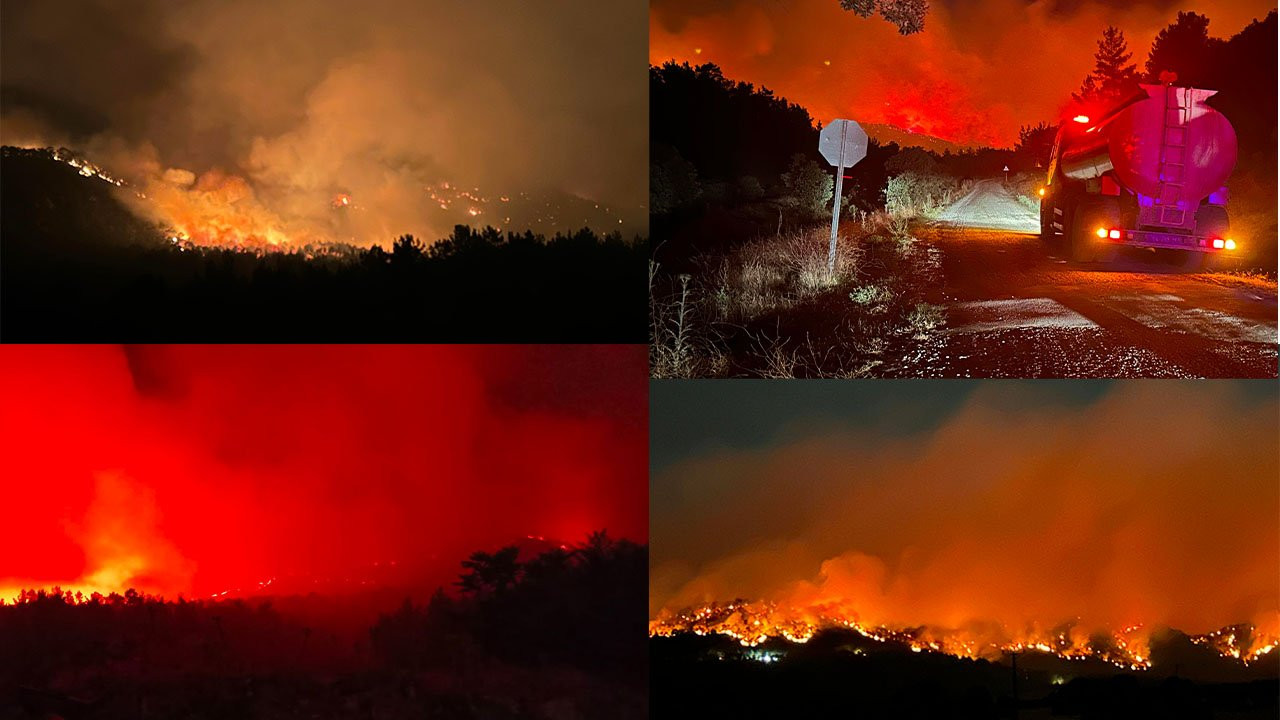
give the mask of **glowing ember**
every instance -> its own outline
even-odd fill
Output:
[[[1246,666],[1273,652],[1280,643],[1280,639],[1261,631],[1253,625],[1247,623],[1226,627],[1207,634],[1190,637],[1191,641],[1199,645],[1210,647],[1223,656],[1239,660]]]
[[[95,177],[119,187],[125,185],[124,181],[109,174],[99,167],[65,148],[59,148],[53,152],[54,159],[61,161],[77,169],[80,175],[87,177]]]
[[[54,159],[72,167],[82,176],[98,179],[130,191],[120,197],[139,215],[155,223],[170,243],[183,251],[201,248],[224,248],[260,253],[281,252],[300,253],[312,257],[322,255],[341,255],[352,246],[387,245],[397,236],[381,219],[386,207],[373,192],[358,205],[350,192],[282,201],[259,197],[253,185],[245,177],[215,169],[200,174],[181,168],[164,168],[151,161],[135,159],[126,162],[133,170],[127,177],[118,176],[85,158],[82,154],[65,148],[31,148],[49,153]],[[475,187],[467,189],[446,180],[419,186],[431,202],[421,204],[444,215],[428,223],[429,227],[405,227],[400,232],[412,232],[425,240],[433,227],[440,229],[484,219],[492,204],[531,200],[527,193],[489,197]],[[617,215],[610,207],[596,204],[595,209],[606,215]],[[545,215],[551,225],[561,225],[555,212]],[[533,229],[545,219],[540,215],[528,227]],[[511,217],[505,213],[501,228],[511,224]],[[290,209],[288,216],[276,210],[282,206]],[[593,221],[583,218],[581,226],[590,226]],[[555,210],[557,206],[549,202],[544,207]]]
[[[873,641],[903,645],[915,652],[935,652],[957,657],[995,659],[1012,652],[1039,652],[1070,660],[1100,660],[1122,669],[1145,670],[1151,667],[1148,631],[1138,624],[1110,632],[1089,632],[1072,622],[1050,629],[1033,627],[1017,632],[1001,629],[965,630],[927,627],[890,627],[864,623],[836,608],[813,608],[806,611],[782,608],[773,603],[737,600],[729,603],[714,603],[673,613],[665,612],[649,624],[650,637],[668,637],[687,633],[702,636],[717,634],[730,637],[744,647],[754,647],[774,637],[797,643],[807,643],[819,630],[840,628],[852,630]],[[1222,655],[1248,664],[1273,651],[1279,639],[1246,624],[1191,638],[1194,643],[1210,646]]]

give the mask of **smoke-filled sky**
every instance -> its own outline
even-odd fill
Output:
[[[912,382],[783,384],[779,383],[653,384],[650,613],[718,600],[761,599],[802,607],[841,603],[872,623],[958,627],[973,622],[1056,624],[1079,618],[1087,628],[1116,628],[1135,623],[1199,633],[1242,621],[1259,621],[1275,633],[1280,614],[1280,406],[1275,382],[1187,383],[995,382],[916,381]]]
[[[142,590],[203,596],[276,576],[340,574],[395,560],[406,575],[451,575],[465,555],[538,535],[575,544],[596,528],[643,542],[647,537],[645,351],[639,346],[141,346],[5,346],[0,351],[0,476],[4,491],[0,519],[7,538],[0,546],[0,590],[32,585]]]
[[[729,78],[760,84],[803,106],[822,124],[838,117],[887,124],[964,144],[1013,145],[1019,126],[1054,121],[1093,65],[1093,54],[1104,27],[1111,23],[1123,30],[1140,71],[1154,38],[1182,10],[1193,10],[1210,17],[1210,35],[1227,38],[1276,7],[1274,0],[943,0],[932,1],[923,32],[903,37],[894,26],[876,17],[865,19],[841,9],[837,0],[653,0],[650,16],[650,62],[659,64],[668,60],[717,63]]]
[[[556,191],[611,207],[626,223],[602,228],[636,230],[647,222],[647,98],[645,80],[646,5],[642,0],[527,2],[272,0],[197,0],[191,3],[156,0],[6,0],[3,6],[3,133],[5,143],[68,145],[120,176],[161,179],[184,188],[217,189],[245,207],[255,201],[291,230],[337,234],[442,233],[424,187],[444,182],[489,197]],[[328,211],[336,193],[346,193],[367,215],[336,222]],[[518,229],[520,217],[507,224],[495,201],[477,221]],[[222,176],[196,180],[214,169],[248,183],[224,188]],[[559,220],[567,227],[582,227],[576,216]]]

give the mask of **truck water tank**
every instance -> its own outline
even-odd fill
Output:
[[[1159,197],[1162,181],[1181,184],[1180,198],[1190,202],[1197,202],[1222,186],[1233,170],[1237,159],[1237,138],[1227,118],[1202,102],[1217,91],[1143,84],[1149,97],[1127,107],[1102,129],[1107,139],[1108,155],[1117,177],[1122,184],[1145,195]]]

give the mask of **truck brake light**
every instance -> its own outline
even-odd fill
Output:
[[[1212,241],[1212,247],[1216,249],[1221,249],[1225,248],[1225,241],[1220,238],[1214,238]]]
[[[1121,235],[1120,230],[1116,229],[1111,229],[1108,234],[1111,239],[1120,239]]]

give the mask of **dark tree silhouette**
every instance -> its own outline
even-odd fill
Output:
[[[1161,74],[1167,72],[1176,73],[1177,83],[1200,87],[1208,87],[1215,75],[1214,62],[1222,44],[1220,40],[1208,36],[1209,17],[1192,12],[1179,12],[1176,21],[1160,31],[1153,43],[1145,64],[1147,82],[1161,83]]]
[[[1109,26],[1104,30],[1095,55],[1095,67],[1083,81],[1080,91],[1073,94],[1073,99],[1078,103],[1085,105],[1100,105],[1105,106],[1131,94],[1138,89],[1139,76],[1135,64],[1131,63],[1132,54],[1128,49],[1123,32],[1114,26]]]
[[[462,566],[470,571],[461,575],[457,584],[464,593],[480,596],[502,594],[517,582],[521,566],[517,561],[519,550],[516,546],[508,546],[493,553],[479,552],[473,553],[468,560],[462,561]]]
[[[54,159],[54,151],[7,148],[3,149],[0,191],[0,332],[5,341],[384,342],[639,342],[643,336],[646,241],[582,230],[549,236],[456,226],[451,235],[429,245],[407,234],[397,239],[389,250],[338,245],[304,246],[292,252],[265,253],[181,245],[165,238],[158,228],[132,214],[119,199],[119,189]]]
[[[786,171],[794,154],[802,153],[817,160],[818,131],[807,111],[764,88],[727,79],[716,65],[710,64],[696,65],[668,63],[650,68],[650,136],[653,147],[651,162],[668,163],[674,169],[676,156],[692,165],[698,180],[734,183],[742,176],[754,176],[766,189],[779,183],[781,174]],[[671,180],[676,187],[685,180]]]
[[[406,599],[398,608],[386,588],[355,596],[314,594],[228,600],[170,601],[131,590],[122,594],[80,596],[60,589],[22,591],[17,603],[0,603],[0,718],[272,717],[289,718],[411,717],[476,718],[561,717],[640,719],[647,716],[646,596],[648,548],[601,533],[572,549],[555,547],[521,565],[513,547],[473,556],[465,564],[469,575],[484,574],[484,594],[453,597],[438,589],[423,606]]]
[[[1041,166],[1047,165],[1050,157],[1057,130],[1057,126],[1042,122],[1034,126],[1021,126],[1019,132],[1019,138],[1014,147],[1014,152]]]

